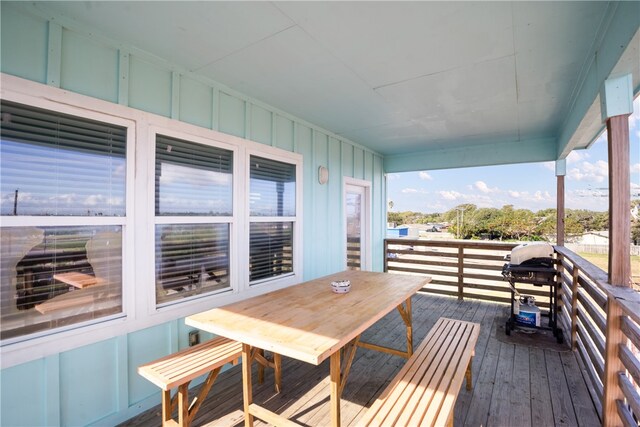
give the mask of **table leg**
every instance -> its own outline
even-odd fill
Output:
[[[411,296],[406,301],[406,315],[407,319],[405,320],[407,331],[407,351],[408,357],[411,357],[413,353],[413,349],[412,326],[412,315]]]
[[[341,358],[340,351],[337,351],[330,355],[330,396],[331,418],[331,425],[334,427],[340,427],[340,408],[341,370]]]
[[[413,353],[413,335],[412,320],[411,297],[396,307],[406,327],[407,349],[405,351],[360,341],[356,344],[360,347],[395,355],[409,359]]]
[[[251,346],[247,344],[242,344],[242,360],[243,394],[245,421],[245,427],[253,427],[253,415],[250,414],[249,407],[252,403],[252,378],[251,367],[252,363],[251,350]]]
[[[401,303],[397,308],[406,327],[407,351],[405,355],[402,355],[407,358],[411,357],[413,353],[412,323],[412,317],[411,296],[405,301],[404,306]]]
[[[282,376],[281,365],[281,355],[277,353],[273,353],[274,367],[274,376],[276,394],[281,392],[281,381]]]

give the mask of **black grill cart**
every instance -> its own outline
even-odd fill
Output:
[[[521,262],[517,264],[512,263],[514,258],[512,253],[509,263],[504,264],[502,271],[503,277],[509,282],[511,290],[510,317],[507,319],[505,331],[508,336],[514,328],[543,329],[551,330],[558,343],[563,343],[563,334],[561,328],[558,327],[557,316],[557,297],[558,299],[556,276],[557,272],[554,265],[554,261],[552,257],[536,257],[522,260],[523,257],[521,252],[518,257]],[[541,311],[541,315],[549,317],[548,326],[534,326],[521,324],[517,319],[515,311],[515,300],[519,295],[517,288],[517,283],[524,284],[531,284],[542,287],[549,286],[549,299],[550,303],[548,311]]]

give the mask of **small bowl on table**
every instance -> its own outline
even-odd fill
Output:
[[[349,280],[343,280],[341,281],[335,281],[331,282],[331,287],[333,292],[338,294],[342,294],[350,292],[351,284]]]

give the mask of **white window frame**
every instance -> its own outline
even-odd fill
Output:
[[[216,295],[233,292],[237,293],[239,289],[238,282],[235,278],[238,270],[238,260],[236,254],[236,247],[238,243],[238,209],[239,201],[237,196],[239,189],[240,165],[238,161],[238,146],[202,136],[157,126],[149,126],[150,148],[148,155],[148,188],[154,190],[147,193],[151,219],[147,223],[149,227],[148,232],[153,242],[153,276],[151,280],[154,284],[154,293],[147,295],[150,299],[147,306],[151,308],[149,314],[170,310],[176,305],[187,304],[192,301]],[[228,150],[233,153],[232,200],[232,216],[155,216],[155,166],[156,142],[157,134],[199,144]],[[156,283],[155,270],[156,266],[155,251],[155,226],[162,224],[229,224],[229,280],[230,287],[221,290],[210,292],[160,304],[156,304]]]
[[[128,333],[169,322],[199,312],[299,283],[303,277],[303,159],[302,155],[197,126],[13,76],[0,73],[0,99],[127,127],[127,149],[126,214],[125,218],[81,217],[83,225],[104,225],[123,220],[122,313],[88,322],[2,341],[0,351],[0,370],[5,368],[101,341],[124,336]],[[230,229],[230,270],[232,291],[212,292],[157,308],[155,304],[155,133],[199,143],[203,142],[234,151],[233,182],[233,212]],[[294,223],[293,260],[295,273],[270,279],[250,287],[248,268],[241,268],[249,262],[249,155],[271,158],[296,165],[296,216],[286,218]],[[2,226],[54,225],[78,225],[75,217],[48,217],[45,225],[42,217],[35,218],[24,217],[2,218]],[[218,222],[227,222],[231,217],[218,217]],[[197,217],[190,217],[188,222],[196,222]],[[162,222],[176,217],[162,217]],[[209,223],[213,217],[203,217]]]
[[[247,149],[244,156],[245,174],[245,202],[244,206],[246,226],[243,238],[246,263],[248,266],[250,249],[250,224],[254,222],[291,222],[293,226],[293,272],[279,276],[250,282],[249,268],[245,269],[245,290],[252,289],[258,289],[268,286],[280,288],[300,282],[303,276],[302,271],[302,208],[303,204],[302,187],[303,178],[302,171],[303,159],[299,154],[285,152],[266,146],[264,147],[256,147]],[[295,165],[296,173],[295,216],[271,217],[261,216],[251,217],[250,212],[249,200],[250,188],[250,156],[257,156]]]
[[[90,103],[85,107],[65,102],[65,95],[58,90],[40,96],[33,94],[30,82],[15,78],[8,78],[3,74],[0,98],[4,100],[82,118],[108,123],[126,128],[126,150],[125,217],[51,216],[2,216],[2,228],[32,226],[36,227],[63,226],[120,226],[122,230],[122,312],[100,318],[8,339],[2,340],[2,367],[13,361],[13,356],[17,356],[18,362],[24,362],[24,356],[29,354],[31,360],[44,351],[43,346],[58,348],[60,340],[74,348],[78,341],[82,341],[81,336],[103,328],[105,324],[113,325],[124,322],[133,311],[134,291],[125,285],[132,281],[134,265],[129,254],[134,254],[134,219],[135,215],[134,196],[135,144],[135,121],[124,117],[109,114],[103,110],[91,108]],[[10,347],[12,352],[5,352],[4,347]]]

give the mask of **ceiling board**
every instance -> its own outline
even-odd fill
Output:
[[[510,3],[492,2],[487,3],[475,2],[277,2],[277,6],[315,39],[331,51],[371,86],[375,88],[422,76],[502,57],[513,53]]]
[[[62,2],[38,2],[38,6],[46,10],[52,10],[66,18],[77,22],[107,36],[127,43],[190,70],[196,70],[201,67],[246,47],[293,25],[292,21],[282,14],[278,9],[268,2],[154,1],[113,1],[84,2],[64,1]]]
[[[408,114],[414,119],[420,119],[429,132],[429,122],[439,126],[444,122],[447,135],[435,134],[436,138],[448,137],[454,139],[467,135],[490,131],[497,126],[501,132],[507,127],[517,131],[518,121],[516,103],[516,88],[513,74],[514,66],[513,56],[477,64],[388,86],[377,90],[386,100]],[[427,134],[425,139],[430,139],[431,135]]]
[[[397,119],[397,115],[392,107],[356,76],[349,69],[297,26],[282,32],[222,59],[202,69],[200,73],[259,99],[267,101],[272,105],[300,116],[315,124],[328,128],[337,133],[369,126],[373,123],[383,123]]]

